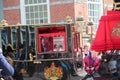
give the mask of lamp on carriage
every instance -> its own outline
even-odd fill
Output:
[[[66,19],[66,23],[70,23],[72,21],[71,16],[67,16]]]
[[[16,29],[18,29],[21,25],[19,22],[16,24]]]
[[[81,33],[80,34],[80,46],[82,47],[83,42],[82,38],[83,34],[82,36],[83,30],[84,17],[80,14],[82,13],[79,13],[76,19],[77,25],[77,30],[76,28],[77,32]]]
[[[1,22],[1,25],[4,26],[8,26],[8,25],[7,21],[3,19]]]
[[[90,17],[90,21],[89,19],[86,29],[86,34],[90,35],[90,43],[92,43],[93,39],[94,32],[93,21]]]

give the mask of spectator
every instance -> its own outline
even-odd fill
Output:
[[[86,43],[84,46],[83,51],[83,60],[85,56],[89,55],[90,51],[90,43]]]
[[[5,56],[8,60],[13,60],[9,62],[13,62],[14,59],[15,61],[15,56],[14,52],[15,50],[12,46],[11,44],[8,44]],[[14,65],[14,63],[10,63],[13,65]]]
[[[97,55],[98,59],[99,57],[101,61],[102,58],[102,54],[103,56],[102,52],[99,52]]]
[[[23,62],[16,62],[15,67],[15,72],[14,79],[17,80],[24,80],[23,78],[23,74],[27,71],[25,71],[25,67]],[[16,54],[18,54],[16,59],[19,60],[24,60],[25,58],[25,53],[23,51],[23,44],[20,43],[18,49],[18,53]]]
[[[14,73],[14,68],[9,64],[5,58],[2,53],[2,49],[0,49],[0,64],[1,74],[3,78],[6,78],[13,75]]]
[[[12,61],[16,59],[15,58],[14,52],[15,50],[11,44],[9,44],[8,43],[7,48],[5,55],[7,61],[14,67],[14,61]],[[13,80],[13,77],[15,74],[14,75],[7,78],[7,80]]]
[[[29,77],[32,77],[35,71],[35,65],[33,61],[32,60],[35,60],[35,51],[32,47],[28,47],[30,48],[29,53],[29,58],[28,56],[29,60],[31,60],[31,62],[28,62],[28,65],[27,72],[29,75]]]
[[[108,63],[108,67],[110,72],[113,76],[118,76],[117,69],[117,60],[113,58],[112,57]]]
[[[88,77],[93,76],[93,73],[96,73],[98,70],[100,66],[100,58],[97,57],[97,53],[95,51],[91,51],[91,55],[87,55],[84,59],[84,62],[85,66],[84,67],[87,74],[85,77],[85,78],[89,78],[87,77],[90,76]],[[82,79],[85,80],[87,79]]]

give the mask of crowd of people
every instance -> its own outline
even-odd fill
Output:
[[[2,75],[1,79],[2,78],[4,78],[6,80],[23,80],[23,75],[26,71],[25,68],[25,64],[22,62],[16,62],[13,60],[23,60],[25,59],[25,55],[24,51],[23,46],[24,45],[20,44],[17,51],[17,55],[13,52],[17,50],[13,48],[11,44],[8,44],[7,48],[4,52],[3,54],[2,49],[0,49],[0,62],[1,60],[0,65],[1,65],[0,67],[0,71]],[[82,65],[82,67],[85,71],[87,74],[83,79],[83,80],[87,80],[89,78],[94,78],[95,76],[99,77],[102,75],[99,72],[100,68],[101,70],[101,66],[102,64],[102,69],[101,71],[105,69],[103,69],[104,63],[102,63],[103,59],[101,58],[105,58],[103,56],[103,54],[108,55],[109,53],[109,55],[112,54],[117,55],[115,54],[119,55],[120,53],[120,51],[119,50],[111,51],[109,50],[103,53],[104,52],[97,52],[93,50],[90,50],[90,45],[91,44],[87,43],[83,46],[84,47],[79,49],[79,52],[76,53],[77,59],[76,58],[77,63],[77,65],[78,63],[81,68]],[[118,62],[117,58],[115,57],[116,58],[111,58],[111,56],[109,57],[107,56],[106,60],[108,61],[103,61],[107,63],[107,67],[110,72],[108,72],[112,75],[116,76],[118,75],[117,66],[116,66]],[[33,63],[28,63],[29,68],[27,70],[29,71],[27,71],[30,75],[31,76],[32,76],[35,70],[31,70],[34,69],[35,69],[33,65]],[[32,53],[31,52],[35,55],[34,51],[32,50],[34,49],[30,49],[28,53]],[[82,63],[79,62],[83,61],[82,62]],[[82,58],[81,56],[82,53]]]
[[[27,59],[29,59],[29,55],[26,56],[26,51],[23,45],[24,44],[19,43],[19,44],[18,48],[14,49],[12,45],[10,44],[7,45],[5,50],[4,46],[3,49],[0,49],[0,62],[1,60],[0,65],[0,71],[2,76],[0,77],[3,78],[5,79],[3,80],[24,80],[23,75],[24,74],[26,73],[26,64],[25,63],[21,61],[22,62],[17,62],[17,61],[22,60],[25,60],[27,56]],[[31,77],[34,72],[34,67],[32,66],[30,66],[34,64],[30,64],[32,63],[30,61],[27,65],[29,65],[29,68],[27,68],[27,71]],[[35,55],[34,51],[30,46],[30,49],[28,53],[30,53],[34,55]],[[15,60],[16,60],[17,60],[16,62]],[[30,68],[32,67],[32,69]]]
[[[81,55],[81,54],[82,53],[82,62],[82,66],[85,71],[87,75],[85,76],[84,76],[83,80],[87,80],[92,78],[93,79],[91,80],[95,80],[93,78],[95,77],[100,77],[104,75],[104,74],[108,74],[108,72],[110,76],[116,76],[114,77],[118,76],[118,72],[119,74],[118,69],[119,62],[118,58],[119,60],[118,56],[120,53],[120,51],[118,50],[113,50],[115,51],[110,50],[102,52],[98,52],[90,49],[90,45],[91,47],[90,43],[86,43],[83,47],[80,52],[81,52],[81,53],[77,54],[77,55]],[[113,56],[116,55],[117,55],[117,57]],[[78,59],[81,59],[79,56]],[[104,58],[105,55],[105,60]],[[103,67],[104,65],[104,69]]]
[[[9,78],[14,74],[14,67],[13,69],[12,65],[10,65],[3,55],[3,52],[1,48],[0,50],[0,80],[8,79]],[[5,79],[3,79],[3,78],[4,78]]]
[[[85,76],[83,80],[86,80],[88,78],[93,78],[93,76],[101,76],[98,74],[98,70],[100,66],[101,62],[101,55],[102,57],[101,53],[99,53],[93,50],[90,50],[90,44],[88,43],[84,45],[83,52],[83,62],[84,70],[86,71],[87,75]]]

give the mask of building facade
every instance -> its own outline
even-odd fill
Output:
[[[113,1],[113,0],[81,0],[11,0],[2,0],[3,4],[3,8],[4,16],[3,18],[8,21],[8,24],[17,24],[18,22],[22,24],[34,24],[47,23],[64,22],[66,16],[71,16],[72,20],[75,21],[77,16],[80,14],[84,17],[84,21],[87,22],[88,22],[90,18],[92,19],[95,25],[96,26],[97,26],[100,16],[104,15],[108,9],[112,9]]]
[[[0,0],[1,4],[0,8],[1,12],[0,10],[1,15],[0,16],[0,20],[1,20],[5,19],[9,25],[16,25],[17,23],[26,24],[24,25],[35,24],[48,23],[52,23],[65,22],[67,16],[71,16],[72,21],[75,22],[77,17],[79,16],[83,16],[85,25],[83,26],[86,27],[88,22],[91,20],[92,20],[95,27],[97,28],[98,24],[99,24],[99,20],[101,16],[106,14],[107,10],[112,10],[113,6],[113,0]],[[16,40],[14,36],[16,35],[17,30],[13,28],[11,28],[11,35],[13,35],[13,38],[11,38],[12,44],[14,44]],[[22,43],[24,43],[24,34],[26,31],[25,32],[24,27],[22,27],[21,29],[20,27],[21,39]],[[28,29],[29,34],[31,34],[31,36],[34,34],[33,30]],[[34,36],[29,39],[32,40]]]
[[[3,4],[2,0],[0,0],[0,21],[4,18],[3,13],[3,5],[2,2]]]

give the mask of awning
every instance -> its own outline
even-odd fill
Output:
[[[96,36],[92,44],[91,45],[91,49],[97,51],[104,51],[109,50],[120,49],[120,12],[116,11],[108,11],[108,14],[106,16],[102,16],[99,22],[98,30],[97,31]]]

